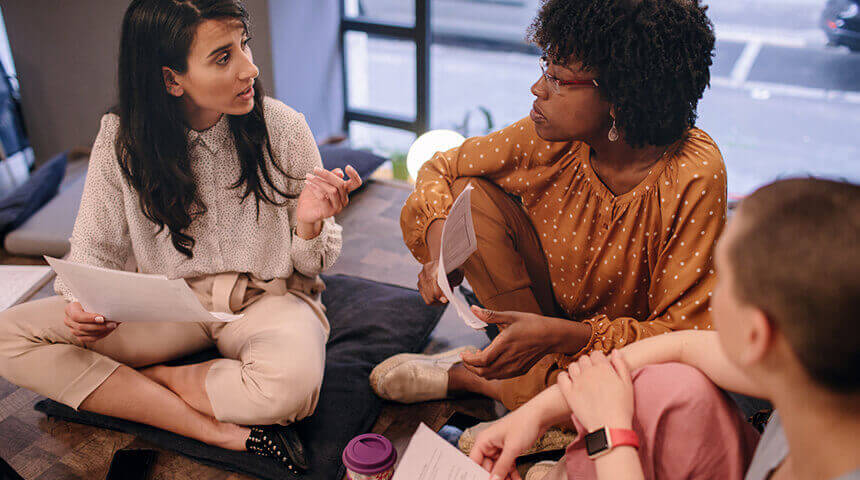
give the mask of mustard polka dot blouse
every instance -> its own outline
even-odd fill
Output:
[[[587,322],[593,326],[592,338],[584,349],[559,358],[562,367],[580,355],[596,349],[606,352],[643,338],[680,329],[711,329],[709,302],[714,284],[714,246],[726,222],[726,175],[722,157],[714,141],[704,132],[695,128],[668,149],[639,185],[627,193],[615,196],[596,175],[590,163],[590,148],[582,142],[550,142],[540,139],[529,117],[490,135],[468,139],[458,148],[438,153],[420,169],[415,188],[402,210],[401,223],[405,243],[422,264],[430,259],[425,240],[427,226],[436,218],[444,218],[454,199],[449,186],[459,177],[484,177],[520,199],[535,228],[547,259],[555,297],[570,319]]]

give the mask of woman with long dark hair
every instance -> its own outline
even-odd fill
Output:
[[[317,275],[336,261],[341,249],[341,229],[332,219],[348,202],[348,194],[362,183],[355,171],[323,170],[317,148],[303,116],[277,100],[264,97],[251,53],[248,14],[238,0],[134,0],[123,21],[119,61],[119,104],[116,112],[104,116],[93,149],[86,184],[71,243],[70,261],[121,270],[134,259],[139,271],[185,279],[207,309],[244,314],[231,323],[118,323],[95,312],[86,312],[59,279],[56,285],[58,296],[21,305],[0,314],[0,374],[12,382],[73,407],[151,425],[228,449],[245,450],[278,458],[292,469],[307,467],[295,433],[285,426],[311,414],[317,405],[329,328],[319,296],[322,287]],[[160,363],[215,345],[224,358],[194,365],[167,368]]]

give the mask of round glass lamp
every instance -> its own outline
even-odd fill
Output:
[[[417,138],[408,151],[406,160],[407,168],[412,179],[416,179],[418,172],[424,163],[432,157],[434,153],[441,151],[445,151],[460,145],[465,141],[465,137],[459,133],[451,130],[433,130],[425,133]]]

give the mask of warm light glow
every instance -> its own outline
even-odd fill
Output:
[[[408,151],[406,160],[409,173],[412,178],[416,180],[418,172],[424,163],[432,157],[434,153],[441,151],[445,151],[458,146],[464,142],[465,138],[460,134],[451,130],[433,130],[426,133],[417,138]]]

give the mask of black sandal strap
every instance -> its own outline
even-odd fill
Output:
[[[298,433],[294,425],[283,426],[277,425],[272,426],[285,452],[292,462],[299,470],[304,471],[308,470],[309,466],[304,446]]]
[[[297,473],[305,471],[309,468],[304,454],[304,449],[293,427],[284,427],[276,425],[270,426],[257,426],[251,427],[251,432],[246,442],[246,449],[251,453],[275,459],[289,470]]]

